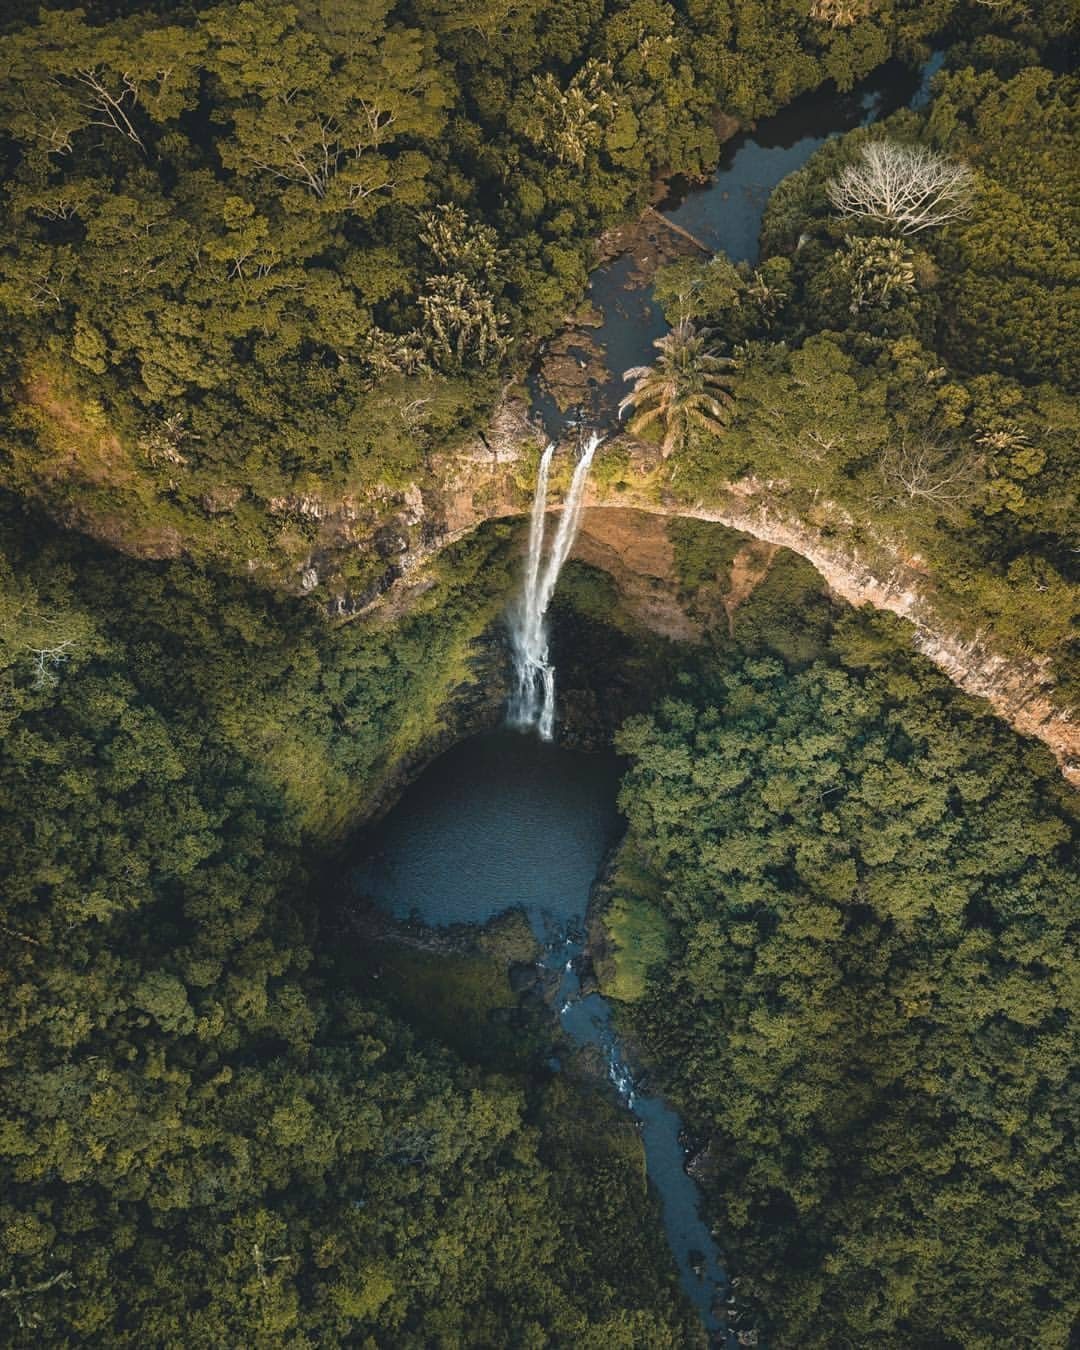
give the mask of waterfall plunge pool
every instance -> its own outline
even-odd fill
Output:
[[[614,1033],[610,1004],[596,992],[582,996],[575,960],[583,950],[586,907],[603,861],[623,830],[615,799],[622,765],[614,753],[587,753],[565,749],[526,734],[505,730],[467,739],[433,762],[365,839],[364,857],[351,872],[350,890],[371,897],[400,920],[415,919],[434,927],[483,923],[514,906],[523,909],[542,948],[541,964],[561,975],[555,1003],[564,1032],[576,1045],[596,1047],[605,1059],[615,1092],[640,1125],[649,1176],[660,1196],[665,1230],[686,1292],[710,1332],[722,1325],[712,1309],[728,1290],[714,1239],[699,1213],[699,1190],[686,1171],[680,1119],[662,1100],[637,1090]]]
[[[565,1034],[579,1046],[595,1046],[604,1056],[614,1088],[640,1124],[649,1175],[661,1198],[664,1224],[684,1288],[718,1343],[735,1346],[713,1309],[728,1291],[715,1243],[698,1212],[698,1189],[685,1170],[679,1118],[663,1101],[637,1090],[613,1030],[611,1006],[598,993],[582,994],[574,959],[583,952],[585,907],[604,858],[621,831],[615,801],[620,767],[615,755],[572,752],[528,735],[505,731],[467,740],[432,764],[368,838],[368,857],[352,874],[353,891],[371,896],[398,919],[415,918],[432,927],[483,923],[513,907],[522,908],[543,948],[542,964],[560,978],[556,1005]],[[770,190],[828,139],[904,106],[923,107],[943,54],[937,52],[917,70],[890,61],[847,94],[824,87],[730,140],[707,184],[673,183],[661,210],[670,220],[735,260],[756,261],[760,223]],[[593,272],[588,293],[602,320],[594,336],[609,372],[605,381],[592,380],[592,408],[561,413],[539,382],[537,364],[530,376],[534,410],[554,439],[582,418],[601,425],[612,420],[624,387],[621,370],[652,359],[652,341],[668,329],[649,285],[632,281],[634,258],[625,254]]]

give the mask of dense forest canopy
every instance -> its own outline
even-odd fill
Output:
[[[868,565],[899,556],[930,578],[938,611],[959,632],[1044,661],[1063,704],[1078,697],[1076,89],[1067,42],[1074,4],[976,0],[479,0],[249,0],[212,6],[123,0],[62,10],[19,1],[0,18],[0,126],[5,182],[0,229],[0,869],[0,1340],[13,1345],[698,1346],[703,1336],[678,1289],[634,1135],[595,1086],[445,1036],[347,965],[327,880],[349,830],[485,681],[498,688],[496,620],[514,581],[514,530],[493,524],[444,551],[404,610],[348,625],[266,583],[308,550],[305,494],[337,495],[360,515],[437,476],[436,458],[476,427],[581,297],[600,232],[654,200],[661,179],[708,173],[727,134],[829,80],[844,91],[891,56],[947,55],[930,103],[831,141],[772,194],[756,265],[684,260],[659,273],[655,292],[673,328],[633,408],[667,507],[709,504],[735,480],[767,485],[776,508],[857,546]],[[580,575],[563,593],[570,620],[654,674],[659,703],[620,732],[628,835],[609,921],[636,959],[615,976],[625,1025],[710,1152],[707,1205],[774,1345],[1066,1346],[1077,1308],[1067,1255],[1074,1244],[1076,803],[1047,762],[916,660],[898,627],[861,614],[839,621],[808,568],[789,558],[768,572],[731,633],[714,591],[738,544],[686,525],[671,531],[685,599],[705,634],[693,659],[661,655]],[[913,203],[883,202],[872,175],[896,161],[937,183]],[[386,560],[353,546],[342,574],[365,587]]]
[[[647,198],[656,172],[700,174],[719,152],[710,114],[717,103],[739,118],[764,114],[828,77],[847,87],[892,53],[912,54],[948,17],[951,5],[880,5],[851,28],[807,17],[804,5],[631,3],[444,5],[317,1],[287,6],[251,2],[201,10],[186,6],[103,21],[92,12],[52,10],[3,38],[2,109],[12,181],[5,214],[2,302],[19,338],[15,351],[31,421],[56,384],[90,392],[126,443],[143,448],[137,472],[185,507],[223,480],[261,497],[304,472],[337,482],[367,483],[414,471],[424,445],[447,436],[491,396],[500,358],[520,359],[531,337],[551,329],[581,289],[595,234]]]
[[[709,1149],[709,1190],[726,1244],[744,1275],[741,1292],[758,1299],[774,1345],[993,1345],[1001,1339],[1066,1346],[1079,1308],[1070,1272],[1075,1185],[1076,1041],[1068,1010],[1076,971],[1076,801],[989,718],[961,705],[940,679],[854,622],[835,636],[831,657],[794,674],[769,655],[694,680],[649,717],[628,722],[617,744],[634,759],[620,796],[631,827],[626,847],[658,877],[655,903],[670,922],[667,958],[631,1008],[631,1025]]]

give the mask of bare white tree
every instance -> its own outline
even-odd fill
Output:
[[[976,496],[981,478],[982,459],[977,453],[949,441],[929,430],[904,436],[884,449],[879,461],[879,470],[885,489],[882,500],[903,504],[923,503],[946,514],[969,505]]]
[[[89,65],[82,67],[76,67],[68,78],[73,87],[78,86],[76,98],[87,119],[87,124],[117,130],[145,152],[145,147],[129,115],[139,101],[139,80],[133,73],[124,70],[120,75],[118,84],[113,74],[113,87],[109,87],[109,73],[103,67]]]
[[[73,639],[67,639],[50,647],[30,648],[30,653],[34,658],[34,688],[40,690],[52,689],[58,682],[57,670],[68,658],[69,650],[75,645]]]
[[[74,1288],[74,1280],[71,1270],[64,1270],[46,1279],[18,1288],[13,1275],[9,1286],[0,1290],[0,1299],[9,1301],[21,1329],[28,1329],[40,1326],[42,1321],[42,1313],[34,1308],[24,1306],[25,1301],[56,1286],[65,1289]]]
[[[966,216],[970,210],[975,176],[967,164],[946,157],[922,145],[912,145],[886,140],[875,140],[863,146],[858,160],[845,168],[828,184],[827,191],[832,204],[843,214],[869,219],[907,235]]]

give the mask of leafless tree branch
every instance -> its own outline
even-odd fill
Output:
[[[876,140],[864,145],[857,161],[843,169],[827,186],[830,202],[843,214],[872,220],[907,235],[966,216],[970,210],[975,176],[969,166],[941,155],[926,147],[885,140]]]

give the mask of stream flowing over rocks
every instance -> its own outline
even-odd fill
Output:
[[[502,730],[466,740],[428,766],[381,823],[369,832],[349,882],[354,895],[374,899],[385,916],[359,916],[358,931],[431,953],[461,951],[478,929],[514,907],[526,914],[540,953],[534,963],[514,963],[507,972],[512,988],[522,999],[548,1003],[557,1015],[565,1045],[589,1058],[639,1125],[649,1178],[660,1196],[664,1227],[684,1290],[716,1345],[739,1345],[738,1311],[716,1242],[699,1209],[700,1191],[687,1166],[693,1153],[678,1115],[642,1081],[615,1033],[612,1005],[598,991],[588,955],[586,909],[595,880],[622,829],[614,800],[622,765],[613,753],[588,754],[556,747],[532,734]]]

